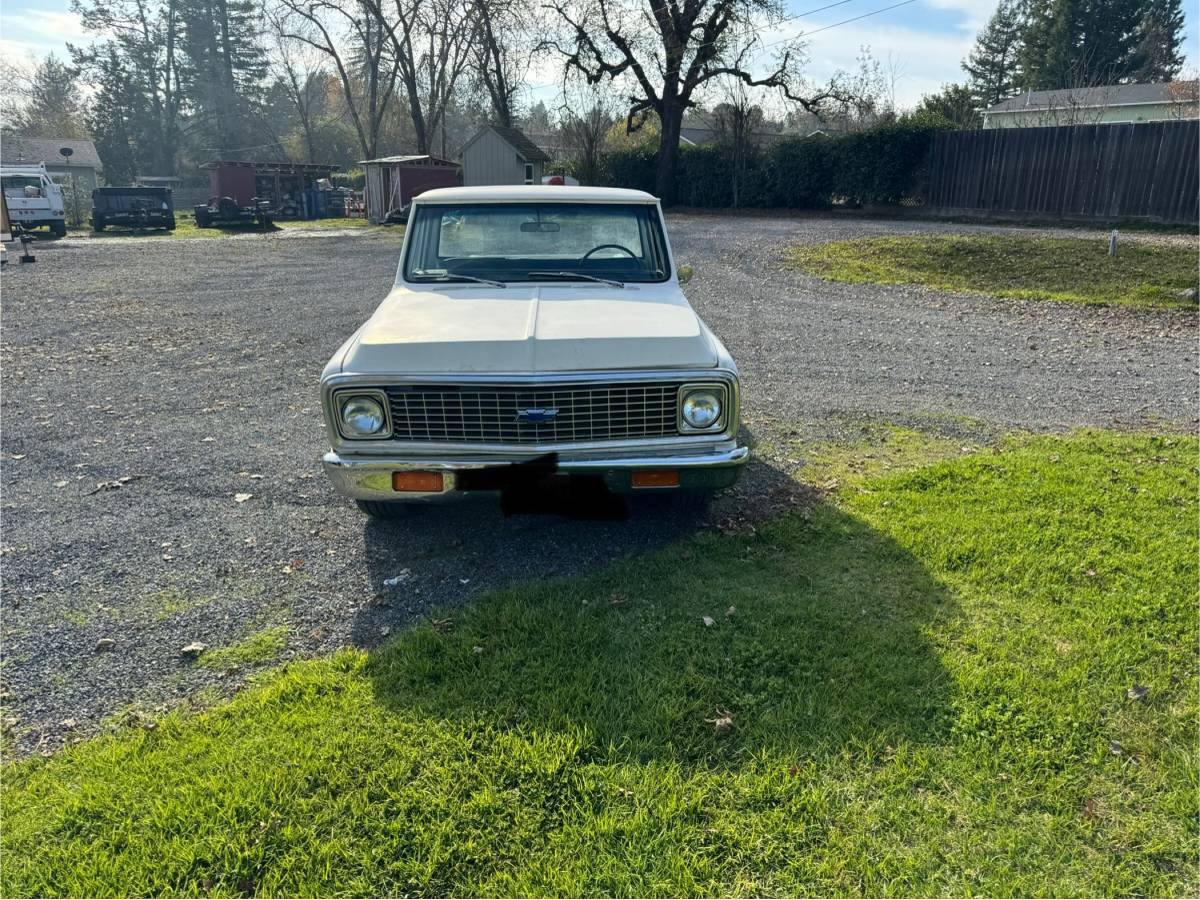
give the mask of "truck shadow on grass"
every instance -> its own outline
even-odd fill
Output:
[[[617,506],[627,506],[627,517],[609,518],[614,506],[598,502],[588,491],[551,498],[550,503],[559,513],[505,515],[499,493],[481,492],[450,503],[415,504],[398,520],[365,519],[363,527],[364,553],[370,585],[378,601],[361,611],[351,631],[355,645],[369,647],[379,644],[383,637],[425,616],[431,608],[459,606],[483,590],[502,588],[517,582],[574,575],[618,562],[632,553],[655,550],[713,527],[726,531],[749,527],[786,509],[813,504],[814,493],[776,469],[752,458],[735,489],[720,494],[706,515],[674,509],[665,495],[643,495],[615,501]]]
[[[661,759],[698,766],[748,764],[761,752],[796,756],[848,752],[886,755],[903,742],[933,741],[947,729],[950,681],[927,634],[955,615],[955,601],[922,565],[888,536],[832,505],[811,497],[808,504],[769,521],[730,533],[694,533],[694,529],[662,522],[634,536],[643,553],[573,580],[538,577],[550,546],[559,554],[583,554],[605,539],[602,530],[560,527],[509,541],[509,554],[528,557],[529,580],[481,597],[469,610],[439,610],[393,642],[375,651],[367,665],[378,700],[400,712],[456,722],[467,731],[498,728],[528,734],[551,732],[576,736],[580,753],[592,759]]]

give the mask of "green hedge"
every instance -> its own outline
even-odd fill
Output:
[[[835,137],[786,138],[750,154],[739,182],[737,207],[823,208],[837,202],[853,204],[891,204],[920,192],[924,183],[930,144],[939,127],[922,122],[899,121],[867,131]],[[676,199],[681,206],[720,208],[733,206],[733,165],[728,148],[720,145],[681,148],[676,177]],[[603,154],[600,162],[601,184],[638,189],[654,193],[657,152],[640,149]]]

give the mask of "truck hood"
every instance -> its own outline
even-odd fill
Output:
[[[701,368],[717,366],[717,347],[675,284],[631,285],[621,289],[599,284],[577,284],[498,287],[454,284],[419,290],[398,285],[349,343],[341,365],[342,371],[366,374],[447,373],[528,373],[624,369]]]

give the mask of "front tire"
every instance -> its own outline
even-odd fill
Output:
[[[412,512],[411,505],[405,502],[357,500],[354,502],[362,512],[373,518],[384,520],[395,520],[407,518]]]
[[[62,238],[66,236],[67,232],[67,227],[65,222],[55,221],[50,224],[50,231],[53,236],[57,238]]]

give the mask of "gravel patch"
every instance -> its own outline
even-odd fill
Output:
[[[698,524],[642,509],[627,523],[576,522],[544,517],[504,518],[488,499],[421,511],[404,523],[372,523],[328,488],[318,464],[325,447],[316,384],[325,360],[384,296],[398,263],[398,235],[373,229],[334,235],[297,232],[222,240],[72,239],[38,246],[36,265],[11,264],[3,275],[3,414],[0,666],[9,750],[17,754],[50,751],[111,721],[236,688],[253,666],[222,671],[201,665],[191,644],[218,650],[285,628],[288,658],[352,644],[369,648],[435,609],[454,609],[485,589],[574,572],[677,539]],[[739,488],[717,504],[713,521],[736,522],[777,511],[802,495],[788,475],[802,463],[796,441],[856,436],[873,422],[907,422],[977,438],[1013,428],[1060,429],[1086,425],[1189,428],[1196,426],[1196,316],[1190,313],[1101,309],[1007,301],[921,289],[827,284],[786,269],[780,255],[791,244],[860,235],[980,229],[908,222],[679,215],[669,217],[677,258],[698,268],[688,294],[743,367],[748,431],[762,448]]]

